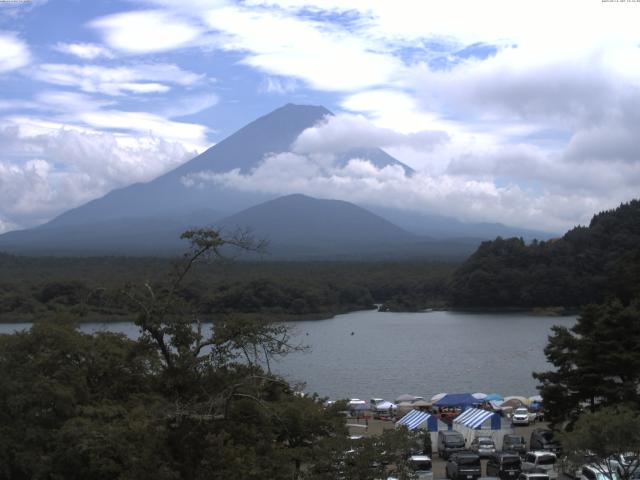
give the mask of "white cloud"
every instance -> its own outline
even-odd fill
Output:
[[[406,134],[389,129],[376,126],[361,115],[345,114],[339,114],[332,116],[328,116],[319,124],[305,130],[301,133],[292,146],[293,151],[299,153],[339,153],[358,148],[365,148],[399,146],[406,146],[423,151],[430,151],[437,145],[448,141],[448,135],[442,131],[422,131]]]
[[[167,141],[157,137],[107,133],[67,126],[29,118],[22,118],[12,122],[5,122],[0,129],[0,148],[4,154],[0,164],[0,228],[7,230],[41,223],[69,209],[106,194],[110,190],[136,182],[148,181],[177,166],[194,156],[195,152],[186,150],[180,143]]]
[[[371,45],[359,38],[329,24],[300,19],[273,11],[254,10],[232,7],[226,7],[210,11],[205,15],[208,26],[225,35],[220,41],[223,49],[244,51],[248,53],[243,62],[269,74],[294,77],[302,80],[312,87],[323,90],[349,91],[388,83],[402,66],[402,62],[390,55],[376,51]]]
[[[53,48],[58,51],[63,53],[68,54],[87,60],[91,60],[102,57],[110,59],[114,57],[113,53],[108,49],[103,46],[91,43],[68,43],[58,42]]]
[[[11,71],[23,67],[29,63],[31,59],[31,55],[28,46],[13,33],[0,31],[0,73]]]
[[[300,87],[299,82],[294,79],[274,77],[268,75],[263,82],[260,89],[263,92],[270,93],[274,93],[280,95],[287,95],[299,89]]]
[[[612,207],[624,200],[629,190],[614,193],[602,190],[570,194],[548,190],[529,190],[512,183],[499,187],[491,178],[481,179],[449,174],[439,175],[416,173],[409,177],[400,166],[376,167],[365,159],[353,159],[343,166],[323,166],[312,157],[291,153],[268,156],[259,166],[245,175],[238,170],[221,173],[205,171],[182,178],[186,186],[205,188],[208,184],[246,191],[256,191],[277,194],[302,193],[321,198],[335,198],[366,205],[376,205],[451,216],[470,221],[497,221],[511,225],[557,232],[572,227],[578,222],[586,222],[596,210]]]
[[[101,32],[106,43],[113,49],[132,54],[145,54],[166,51],[189,46],[201,35],[202,30],[198,25],[160,10],[145,10],[115,14],[99,18],[91,22],[90,25]]]
[[[205,76],[184,70],[172,64],[141,64],[130,67],[106,67],[95,65],[48,64],[42,64],[35,71],[35,78],[40,81],[63,86],[77,87],[84,92],[111,95],[122,95],[128,93],[165,93],[171,88],[164,83],[184,86],[191,86],[197,84],[203,80]]]

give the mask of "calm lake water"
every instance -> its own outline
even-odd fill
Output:
[[[487,314],[452,312],[395,313],[371,311],[361,311],[342,315],[326,320],[292,322],[296,341],[310,347],[310,352],[293,354],[280,360],[271,367],[292,382],[307,381],[307,392],[316,392],[331,398],[357,397],[362,398],[381,397],[392,400],[401,394],[408,393],[429,397],[438,392],[496,392],[505,395],[536,395],[536,383],[530,373],[548,369],[543,352],[552,325],[572,326],[576,317],[547,317],[522,314]],[[132,337],[137,336],[137,327],[129,322],[107,324],[93,323],[80,325],[83,331],[109,330],[122,332]],[[2,333],[28,328],[26,324],[1,324],[0,329]]]

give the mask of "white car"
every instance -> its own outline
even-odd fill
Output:
[[[558,472],[556,464],[557,460],[557,457],[554,453],[546,451],[531,451],[526,454],[522,463],[521,468],[521,472],[538,472],[547,474],[551,480],[556,480],[558,477]]]
[[[413,471],[416,475],[417,479],[422,480],[433,480],[432,461],[430,457],[426,455],[414,455],[409,458],[409,463]]]
[[[515,410],[512,416],[511,420],[513,425],[529,425],[531,421],[531,415],[527,408],[521,407]]]

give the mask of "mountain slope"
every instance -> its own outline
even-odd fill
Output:
[[[324,107],[288,104],[252,122],[188,162],[148,183],[131,185],[111,192],[105,196],[62,214],[41,228],[45,228],[94,222],[99,219],[162,217],[178,217],[198,209],[208,208],[229,214],[274,197],[274,195],[236,191],[210,185],[200,188],[186,186],[181,179],[187,175],[204,171],[225,172],[235,169],[245,173],[257,166],[269,154],[289,151],[291,145],[302,131],[314,125],[331,112]],[[370,154],[381,164],[398,164],[410,172],[411,169],[379,149],[371,149]]]
[[[414,258],[465,258],[480,242],[444,242],[436,241],[410,233],[365,209],[345,201],[317,199],[298,194],[278,198],[247,209],[217,222],[216,226],[228,232],[248,227],[255,237],[268,240],[268,256],[274,258],[303,259],[326,258]]]

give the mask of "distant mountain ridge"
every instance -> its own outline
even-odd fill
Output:
[[[178,238],[181,232],[191,227],[246,221],[248,227],[265,230],[267,226],[259,215],[253,215],[251,208],[268,211],[272,225],[279,221],[272,205],[285,205],[294,212],[293,203],[311,208],[309,197],[294,197],[271,204],[277,195],[237,190],[211,184],[201,188],[187,185],[182,181],[185,176],[204,171],[221,173],[236,169],[245,174],[258,166],[268,155],[288,151],[301,133],[332,113],[324,107],[288,104],[255,120],[188,162],[148,183],[139,183],[115,190],[100,198],[66,212],[46,224],[27,230],[10,232],[0,236],[0,250],[17,253],[69,255],[76,254],[117,254],[140,255],[175,254],[186,246]],[[322,250],[328,254],[375,254],[384,242],[380,236],[385,232],[387,245],[382,251],[392,253],[400,243],[406,247],[410,240],[423,244],[423,248],[403,248],[402,255],[430,256],[430,252],[468,252],[482,239],[495,237],[490,231],[502,231],[500,227],[479,229],[474,225],[456,229],[455,219],[445,219],[443,225],[447,224],[452,228],[430,229],[429,225],[436,226],[442,217],[428,217],[388,209],[384,212],[360,212],[356,216],[361,219],[367,218],[376,225],[378,236],[375,249],[371,240],[375,237],[373,230],[367,230],[371,236],[360,235],[361,243],[346,240],[353,232],[352,224],[337,225],[335,203],[325,201],[313,205],[318,208],[308,218],[298,217],[299,226],[289,225],[278,232],[275,228],[267,229],[282,253],[287,249],[296,255],[317,254]],[[337,155],[336,163],[346,163],[351,157],[365,158],[380,168],[390,165],[401,166],[409,176],[414,171],[379,148],[358,148]],[[343,221],[348,223],[346,212],[354,213],[357,206],[343,202],[339,211],[344,213]],[[323,248],[319,250],[311,235],[298,235],[303,232],[316,231],[316,238],[322,238]],[[448,245],[424,236],[443,240],[449,237],[463,238]],[[308,221],[312,216],[321,219],[317,229]],[[331,238],[322,235],[331,230]],[[326,248],[333,242],[334,248]]]

